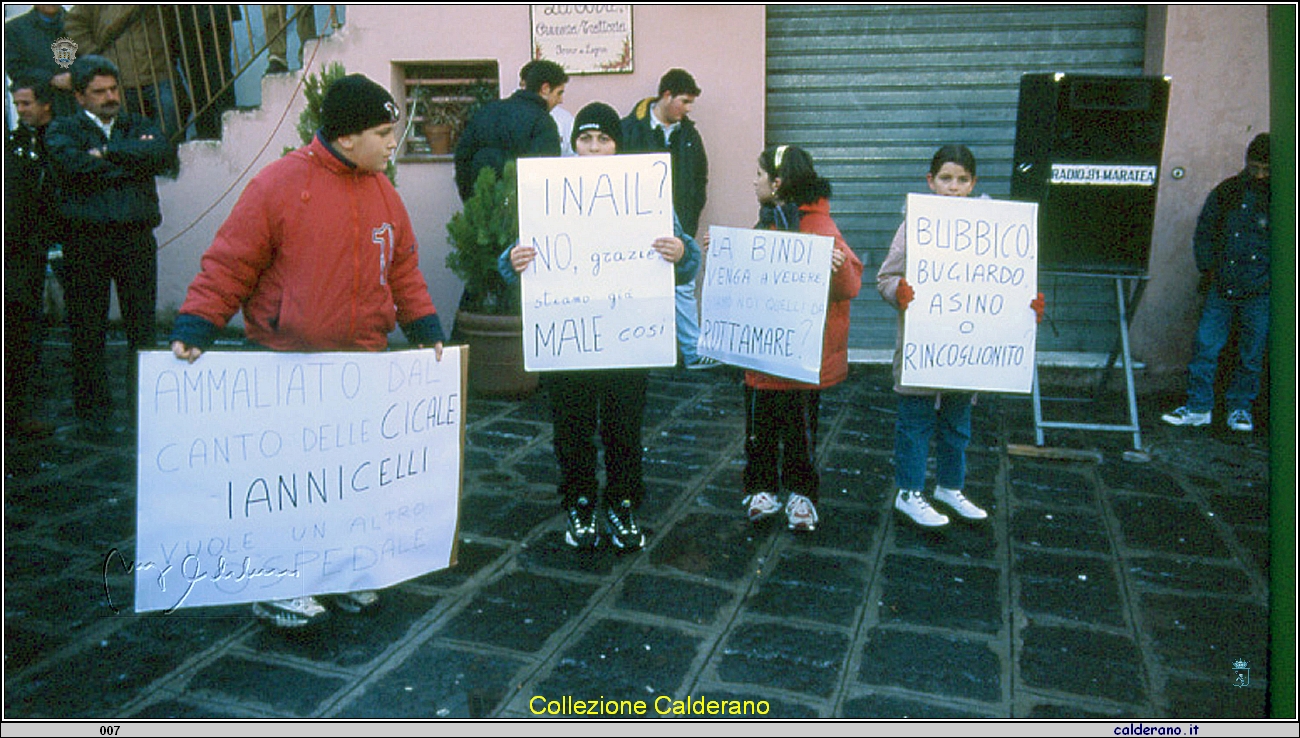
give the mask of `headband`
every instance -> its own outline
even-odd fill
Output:
[[[784,145],[781,145],[776,148],[774,155],[774,174],[779,174],[779,170],[781,165],[784,154],[788,146]]]

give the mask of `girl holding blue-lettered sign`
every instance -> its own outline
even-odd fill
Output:
[[[898,229],[877,276],[877,287],[881,297],[899,309],[898,342],[894,357],[895,390],[900,396],[896,425],[894,459],[897,490],[893,507],[924,528],[947,525],[949,518],[934,508],[924,494],[927,460],[932,440],[936,445],[937,480],[933,498],[966,520],[984,520],[988,513],[965,497],[965,451],[971,436],[971,409],[975,395],[970,392],[906,387],[901,384],[903,333],[903,315],[915,295],[906,279],[907,247],[906,222]],[[933,157],[926,179],[930,190],[940,196],[969,197],[976,186],[976,161],[969,149],[962,145],[949,145],[939,149]],[[1030,306],[1042,319],[1042,298],[1040,293]]]
[[[756,228],[789,231],[833,237],[834,241],[819,382],[809,384],[750,370],[745,372],[744,393],[746,416],[746,465],[743,476],[744,501],[750,521],[757,522],[783,510],[779,495],[783,489],[789,496],[784,506],[790,530],[813,531],[818,521],[817,504],[820,479],[815,463],[820,391],[844,381],[848,373],[847,348],[850,300],[859,293],[863,265],[843,238],[829,213],[830,182],[816,174],[811,156],[799,147],[777,145],[760,153],[754,187],[760,206],[760,219]]]
[[[567,519],[565,542],[579,549],[593,548],[603,535],[618,550],[636,550],[644,546],[645,537],[634,515],[644,496],[641,431],[647,386],[647,368],[547,371],[540,378],[552,401],[553,443],[561,477],[558,488]],[[617,154],[623,131],[617,111],[604,103],[592,102],[576,115],[570,141],[577,156],[601,156]],[[693,281],[701,262],[700,251],[693,239],[684,233],[674,217],[674,235],[657,237],[643,254],[660,257],[674,265],[675,282],[679,285]],[[499,256],[498,270],[509,283],[515,283],[537,258],[537,248],[520,242]],[[602,506],[597,473],[597,432],[604,446],[606,479]],[[610,233],[610,242],[618,242],[618,233]]]

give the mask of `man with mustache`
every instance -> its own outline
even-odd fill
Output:
[[[53,171],[60,190],[60,208],[64,221],[65,299],[72,351],[75,413],[83,428],[93,436],[102,436],[112,428],[112,407],[106,365],[106,347],[111,285],[115,284],[125,333],[131,353],[154,345],[157,280],[157,245],[153,231],[162,222],[155,176],[173,170],[177,154],[154,122],[122,107],[118,67],[102,56],[79,57],[71,67],[73,93],[81,110],[51,122],[46,139]],[[128,396],[135,390],[136,361],[128,361]],[[128,401],[133,418],[135,401]]]

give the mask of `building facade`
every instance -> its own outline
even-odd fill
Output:
[[[1190,242],[1196,215],[1209,189],[1241,168],[1245,144],[1270,126],[1268,6],[1196,6],[634,5],[621,69],[572,75],[563,104],[570,113],[597,99],[627,113],[638,100],[655,95],[658,78],[672,66],[690,70],[703,90],[691,114],[703,136],[710,163],[708,202],[700,223],[749,228],[757,218],[752,186],[758,152],[769,143],[805,146],[835,189],[831,211],[872,276],[901,217],[905,193],[923,191],[928,156],[942,143],[967,143],[980,159],[980,190],[995,198],[1008,196],[1020,76],[1029,73],[1168,76],[1171,89],[1147,279],[1131,325],[1134,357],[1154,373],[1181,371],[1188,357],[1199,308]],[[551,40],[537,26],[544,14],[572,14],[585,6],[469,5],[351,5],[335,34],[303,47],[308,72],[336,61],[390,86],[403,102],[414,83],[433,75],[446,81],[465,68],[492,75],[496,95],[504,97],[516,87],[518,69]],[[160,315],[164,318],[179,305],[200,257],[248,177],[298,139],[292,127],[303,104],[297,75],[265,77],[258,109],[227,113],[223,141],[184,144],[180,178],[160,183],[165,222],[160,229]],[[420,239],[422,265],[445,322],[450,321],[460,294],[459,282],[445,267],[447,222],[459,207],[450,158],[417,146],[403,146],[396,177]],[[1040,351],[1103,357],[1115,340],[1114,286],[1052,283],[1048,309],[1054,324],[1040,331]],[[871,290],[864,290],[853,308],[852,356],[859,361],[879,360],[893,345],[893,317]]]

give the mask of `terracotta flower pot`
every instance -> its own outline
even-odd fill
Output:
[[[492,396],[527,396],[538,387],[538,374],[524,371],[522,331],[522,318],[516,315],[490,315],[458,311],[456,317],[456,329],[459,335],[469,346],[469,387],[475,393]]]
[[[433,124],[425,123],[422,128],[423,132],[433,154],[449,154],[452,150],[452,126],[443,124]]]

